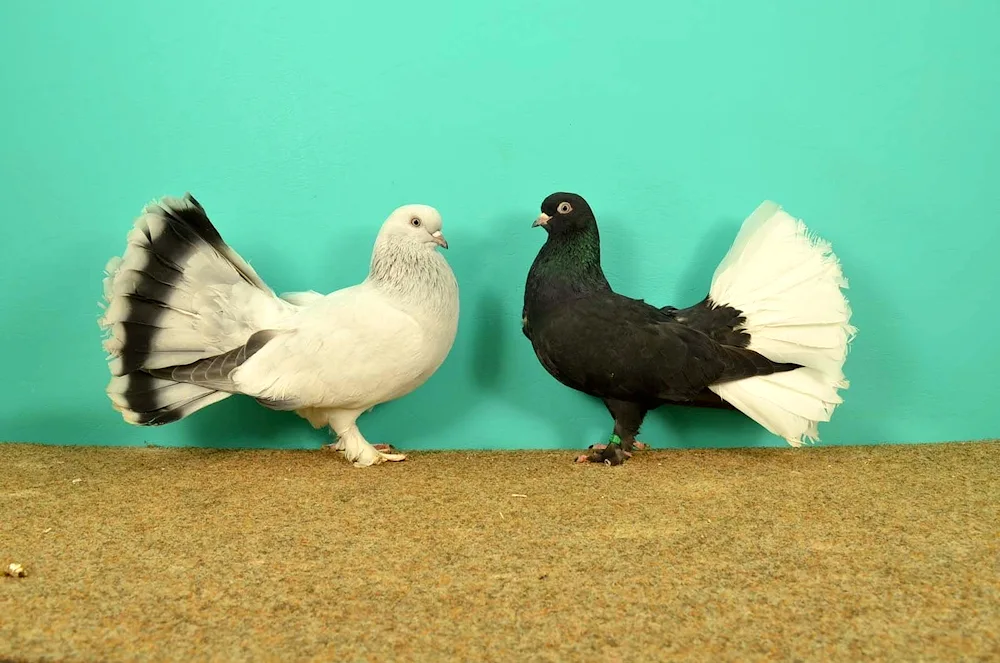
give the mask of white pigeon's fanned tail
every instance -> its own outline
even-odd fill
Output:
[[[113,404],[127,422],[138,425],[157,425],[176,421],[232,394],[202,385],[163,379],[163,370],[216,356],[244,343],[256,328],[247,317],[255,297],[274,298],[274,294],[244,260],[226,245],[198,202],[189,194],[180,199],[167,197],[147,205],[133,225],[123,256],[109,261],[104,282],[104,314],[98,321],[106,336],[104,343],[112,376],[106,391]]]
[[[733,307],[742,312],[745,321],[742,329],[750,335],[749,348],[776,362],[796,363],[804,368],[715,385],[710,389],[762,426],[795,446],[818,439],[818,423],[829,421],[836,406],[843,401],[837,391],[849,387],[842,369],[856,330],[850,323],[851,309],[842,291],[849,286],[830,244],[811,235],[803,222],[792,217],[771,201],[762,204],[746,220],[731,249],[715,271],[709,295],[714,303]]]

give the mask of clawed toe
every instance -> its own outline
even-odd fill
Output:
[[[398,462],[406,460],[406,455],[402,454],[390,454],[378,452],[372,459],[361,459],[353,462],[354,467],[368,467],[388,462]]]

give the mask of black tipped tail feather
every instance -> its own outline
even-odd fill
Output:
[[[213,319],[221,305],[210,298],[224,288],[240,282],[271,292],[250,266],[225,243],[199,203],[189,193],[180,199],[168,197],[145,206],[129,234],[125,254],[108,262],[104,284],[104,314],[98,322],[105,333],[104,347],[109,355],[109,368],[113,376],[106,390],[113,405],[127,422],[137,425],[160,425],[177,421],[236,392],[217,374],[211,382],[194,380],[195,367],[205,368],[218,354],[228,357],[225,365],[232,369],[231,354],[245,360],[247,338],[232,339],[234,348],[218,348],[220,340],[226,340]]]
[[[136,371],[112,379],[107,391],[115,409],[119,411],[128,423],[144,426],[156,426],[175,422],[201,409],[224,399],[232,394],[195,385],[157,378],[143,371]]]

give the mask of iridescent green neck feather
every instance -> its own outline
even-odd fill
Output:
[[[530,308],[537,304],[554,304],[589,293],[612,290],[601,268],[600,239],[596,223],[584,228],[551,234],[537,256],[529,272],[526,288],[526,302]]]

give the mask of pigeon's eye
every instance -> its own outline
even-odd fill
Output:
[[[414,227],[420,227],[421,225],[421,221],[419,218],[415,217],[410,220],[410,224]]]
[[[563,214],[569,214],[572,210],[572,206],[567,202],[563,202],[559,204],[557,209],[558,213]]]

